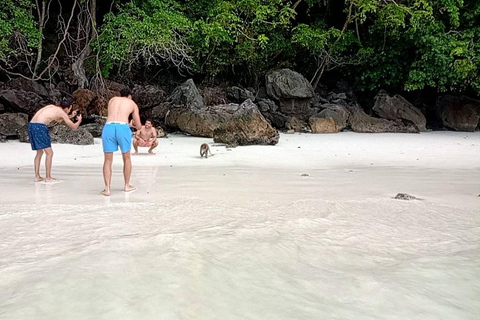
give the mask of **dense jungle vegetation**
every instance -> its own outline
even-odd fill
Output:
[[[300,72],[309,79],[314,87],[326,79],[347,79],[357,90],[374,91],[382,88],[393,91],[433,90],[437,92],[465,93],[477,97],[480,93],[480,0],[198,0],[0,0],[0,80],[5,81],[13,77],[22,77],[38,81],[69,81],[80,87],[100,90],[105,77],[129,82],[139,80],[152,83],[175,77],[193,77],[210,84],[234,82],[254,86],[263,81],[263,75],[271,69],[287,67]]]

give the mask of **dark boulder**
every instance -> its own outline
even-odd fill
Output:
[[[390,120],[395,120],[400,119],[409,121],[415,124],[420,132],[426,131],[426,119],[423,113],[404,98],[400,95],[397,94],[392,96],[388,95],[385,91],[381,90],[374,99],[374,105],[373,110],[379,117]]]
[[[458,131],[475,131],[479,125],[480,115],[480,101],[463,96],[459,97],[447,95],[438,98],[436,104],[437,111],[444,125],[445,126]]]
[[[213,138],[215,143],[224,143],[228,145],[274,145],[278,143],[279,139],[279,134],[262,115],[255,104],[249,99],[248,99],[238,107],[236,111],[232,115],[231,119],[224,123],[214,130]]]
[[[366,114],[360,106],[356,104],[349,105],[347,108],[351,114],[349,118],[349,124],[352,130],[356,132],[367,133],[395,132],[406,133],[418,133],[419,131],[417,127],[411,122],[405,123],[400,120],[393,121],[379,118],[375,118],[370,116]]]
[[[28,118],[27,114],[21,113],[5,113],[0,115],[0,136],[8,138],[18,138],[20,129],[28,124]]]
[[[287,69],[282,69],[270,73],[266,75],[266,90],[268,95],[275,100],[279,101],[279,111],[286,115],[296,116],[300,119],[306,120],[311,114],[312,99],[314,96],[314,90],[310,83],[300,73]]]
[[[52,143],[59,143],[79,145],[87,145],[94,144],[94,140],[92,134],[86,130],[81,127],[80,126],[77,130],[73,130],[67,126],[62,124],[60,124],[49,128]]]

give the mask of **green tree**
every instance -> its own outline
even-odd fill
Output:
[[[175,1],[163,0],[146,0],[144,1],[132,1],[118,7],[118,14],[110,13],[105,16],[98,43],[100,50],[100,58],[104,74],[107,75],[112,68],[116,68],[119,73],[125,70],[131,70],[135,68],[147,68],[151,66],[173,65],[180,71],[190,70],[192,61],[191,50],[185,37],[192,25],[188,18],[184,15],[179,4]]]
[[[32,1],[24,0],[0,0],[1,7],[0,16],[0,66],[2,70],[13,75],[19,75],[30,72],[33,75],[37,58],[35,54],[41,47],[42,34],[38,27],[38,24],[34,14],[35,7]]]

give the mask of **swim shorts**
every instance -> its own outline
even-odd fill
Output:
[[[149,140],[147,141],[143,140],[143,141],[138,143],[139,146],[142,147],[151,147],[153,142],[153,140]]]
[[[51,140],[48,129],[47,125],[40,123],[28,123],[28,132],[32,150],[40,150],[51,147]]]
[[[102,134],[103,152],[113,152],[117,151],[119,146],[122,153],[125,153],[131,150],[131,142],[132,138],[131,135],[132,133],[128,124],[121,122],[107,122],[102,130]]]

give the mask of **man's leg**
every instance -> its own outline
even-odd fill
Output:
[[[43,155],[44,151],[43,149],[39,150],[36,150],[36,155],[34,161],[35,178],[34,181],[37,182],[42,181],[45,179],[40,176],[40,169],[41,159]]]
[[[154,148],[158,146],[158,140],[154,140],[153,142],[152,140],[152,144],[149,150],[148,151],[149,153],[154,155],[155,153],[153,151]]]
[[[46,169],[46,173],[45,182],[52,182],[59,181],[51,176],[52,167],[53,151],[51,147],[49,147],[44,149],[46,156],[45,163]]]
[[[125,183],[124,190],[125,192],[129,192],[137,189],[131,185],[130,184],[130,180],[132,168],[131,160],[130,151],[126,151],[128,152],[122,153],[122,154],[124,165],[123,170]]]
[[[104,190],[101,193],[106,196],[110,196],[111,190],[110,191],[112,173],[113,153],[114,152],[104,152],[104,157],[103,174],[105,186]]]
[[[138,139],[134,137],[133,140],[133,146],[135,151],[134,155],[138,154]]]

